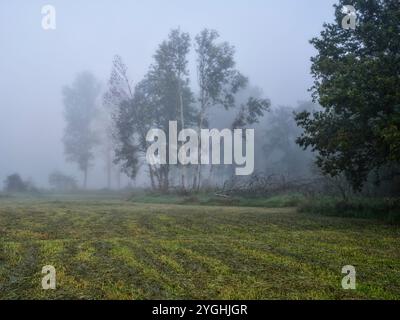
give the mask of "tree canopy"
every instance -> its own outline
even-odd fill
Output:
[[[320,36],[311,40],[318,53],[312,60],[312,67],[311,71],[315,81],[311,89],[314,100],[319,102],[324,110],[312,113],[306,111],[298,114],[296,118],[298,125],[304,129],[304,133],[296,141],[304,148],[310,147],[317,152],[317,164],[325,173],[335,177],[343,172],[355,190],[360,190],[371,172],[387,166],[397,166],[400,160],[400,10],[400,2],[396,0],[360,0],[348,1],[340,0],[335,7],[336,23],[325,24]],[[344,17],[343,6],[351,4],[356,8],[357,22],[355,30],[342,28],[342,21]]]

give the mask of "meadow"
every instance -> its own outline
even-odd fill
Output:
[[[198,205],[185,201],[178,203],[136,198],[128,199],[117,194],[83,195],[78,196],[4,197],[0,199],[0,299],[400,299],[400,226],[369,219],[359,219],[327,216],[303,212],[296,209],[291,198],[285,203],[259,201],[253,206],[249,203],[219,205],[210,201]],[[41,286],[42,267],[46,265],[52,265],[56,268],[57,290],[43,290]],[[357,272],[357,290],[344,290],[340,284],[344,275],[341,271],[344,265],[353,265]]]

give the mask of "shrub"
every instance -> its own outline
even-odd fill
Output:
[[[305,212],[330,216],[347,217],[357,218],[376,219],[394,223],[400,223],[400,198],[356,198],[345,200],[334,198],[310,198],[301,202],[298,208],[299,212]]]

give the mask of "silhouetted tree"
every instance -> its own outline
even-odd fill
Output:
[[[10,192],[24,192],[28,191],[28,184],[23,181],[19,174],[15,173],[7,177],[4,182],[4,187],[5,191]]]

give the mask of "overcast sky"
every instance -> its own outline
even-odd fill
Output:
[[[104,84],[108,78],[114,53],[121,55],[127,64],[133,80],[139,81],[152,61],[152,56],[159,43],[167,37],[170,29],[178,27],[194,36],[205,27],[218,30],[222,39],[228,41],[236,47],[237,68],[250,79],[252,84],[262,88],[265,95],[271,99],[273,105],[295,105],[297,101],[311,99],[308,90],[312,82],[310,75],[310,57],[316,53],[308,41],[322,30],[323,22],[333,22],[333,0],[177,0],[129,0],[80,0],[47,1],[23,0],[1,0],[0,8],[0,183],[9,174],[18,172],[25,178],[31,177],[39,186],[47,184],[47,176],[53,169],[60,169],[80,177],[74,165],[65,163],[61,141],[64,126],[61,87],[70,84],[77,73],[84,70],[91,70]],[[56,9],[56,30],[46,31],[42,29],[41,22],[42,18],[41,9],[44,4],[52,4]],[[89,177],[92,186],[105,184],[104,166],[100,163]]]

